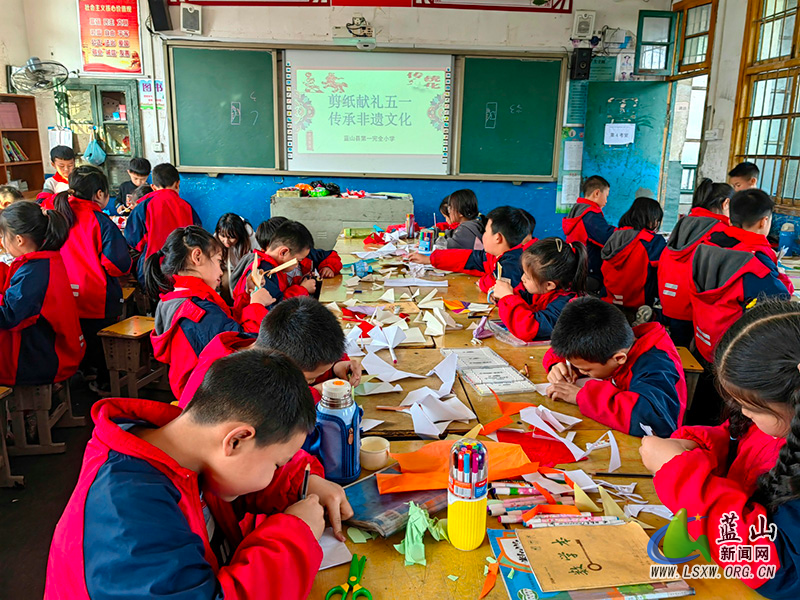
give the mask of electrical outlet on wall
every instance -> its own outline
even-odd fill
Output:
[[[159,142],[155,142],[153,145],[153,151],[159,153],[160,153],[164,151],[164,147],[163,143]]]

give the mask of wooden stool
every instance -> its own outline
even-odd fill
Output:
[[[684,347],[677,347],[684,371],[687,389],[687,411],[691,407],[699,378],[700,375],[703,371],[703,367],[696,359],[688,349]]]
[[[136,309],[135,294],[135,287],[122,287],[122,300],[123,306],[121,318],[126,319],[134,314]]]
[[[122,386],[127,386],[129,398],[137,398],[140,388],[163,377],[166,372],[166,366],[151,359],[152,349],[149,336],[155,326],[153,317],[134,316],[101,330],[98,334],[102,339],[106,363],[110,373],[111,396],[120,397]]]
[[[31,386],[16,386],[13,390],[13,394],[8,400],[8,408],[11,415],[11,429],[14,435],[14,446],[8,448],[8,454],[13,456],[63,453],[66,449],[64,443],[53,443],[51,431],[54,427],[71,427],[84,426],[86,422],[85,418],[73,416],[69,385],[66,381],[61,384],[51,384]],[[38,444],[29,444],[27,441],[25,423],[25,411],[34,411],[39,439]],[[63,401],[50,413],[53,403],[53,395],[63,395]]]
[[[4,398],[12,393],[12,389],[0,386],[0,487],[19,487],[24,486],[24,477],[11,475],[10,465],[8,455],[6,443],[6,438],[7,422],[5,405],[6,405]]]

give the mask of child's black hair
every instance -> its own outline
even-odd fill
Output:
[[[477,198],[474,192],[470,189],[460,189],[450,194],[446,199],[448,206],[449,214],[453,215],[455,213],[462,215],[465,219],[470,220],[477,218],[479,214]]]
[[[736,192],[732,197],[730,203],[730,221],[732,226],[743,228],[747,228],[755,226],[760,220],[771,215],[773,211],[775,204],[772,198],[764,191],[756,188],[752,188]]]
[[[308,434],[315,427],[316,413],[313,398],[303,374],[289,358],[275,350],[247,349],[213,361],[202,382],[185,410],[186,416],[196,423],[211,426],[228,422],[246,423],[255,429],[255,442],[258,447],[286,442],[298,433]]]
[[[494,209],[487,214],[487,225],[489,220],[492,222],[491,227],[491,234],[502,234],[509,246],[512,248],[520,244],[525,237],[530,233],[530,224],[528,219],[519,209],[508,206],[502,206]]]
[[[533,237],[535,231],[536,223],[536,219],[531,213],[524,209],[519,208],[519,210],[528,222],[529,226],[529,230],[528,234]]]
[[[51,163],[54,163],[56,159],[67,160],[75,160],[75,155],[74,151],[71,147],[63,145],[59,145],[54,147],[50,151],[50,157]]]
[[[446,196],[441,202],[439,207],[439,211],[441,215],[447,219],[449,218],[449,196]]]
[[[255,233],[257,242],[260,248],[265,251],[269,248],[273,237],[278,228],[289,220],[288,218],[281,216],[274,216],[267,220],[262,222],[258,227]]]
[[[146,158],[138,157],[134,157],[129,160],[128,170],[138,175],[143,176],[148,176],[151,171],[151,163]]]
[[[176,167],[169,163],[162,163],[154,167],[152,171],[152,184],[160,188],[168,188],[180,181],[180,176]]]
[[[59,212],[54,210],[42,211],[41,207],[35,202],[15,202],[0,212],[0,235],[11,234],[30,238],[39,251],[58,251],[66,240],[69,230],[66,220]]]
[[[651,198],[645,197],[640,197],[635,199],[631,206],[619,219],[619,227],[630,227],[636,230],[647,230],[655,232],[660,228],[663,218],[663,210],[659,202]]]
[[[723,208],[725,201],[731,198],[734,192],[733,187],[726,183],[714,183],[710,178],[705,178],[697,187],[693,193],[692,204],[692,208],[702,208],[720,214],[723,212]]]
[[[291,358],[301,370],[308,372],[314,371],[322,365],[337,363],[344,354],[345,341],[342,329],[336,317],[323,305],[313,298],[300,296],[285,300],[274,306],[262,321],[255,347],[264,348],[271,348],[282,352]]]
[[[11,196],[11,203],[18,202],[16,201],[24,200],[24,196],[22,192],[16,187],[8,185],[2,185],[0,188],[0,197],[5,196]]]
[[[626,317],[616,306],[593,297],[584,296],[568,303],[564,308],[552,332],[551,347],[557,355],[568,360],[577,358],[594,363],[604,364],[614,356],[618,351],[629,348],[633,345],[635,337]]]
[[[740,163],[733,168],[728,174],[729,177],[735,177],[749,180],[754,178],[757,180],[760,175],[760,168],[752,162],[745,161]]]
[[[585,179],[582,184],[581,189],[582,197],[586,198],[595,191],[603,191],[610,188],[609,182],[604,178],[598,175],[594,175]]]
[[[64,216],[70,228],[74,226],[76,218],[69,201],[70,196],[84,200],[92,201],[97,192],[109,194],[109,185],[105,174],[98,167],[90,165],[83,165],[74,169],[69,177],[69,189],[56,195],[54,199],[54,208]]]
[[[145,184],[136,188],[135,188],[131,194],[131,201],[138,202],[138,200],[154,191],[152,187],[148,184]]]
[[[773,512],[781,504],[800,498],[800,398],[800,343],[800,304],[787,301],[763,301],[748,311],[724,334],[715,351],[715,369],[720,389],[729,401],[756,412],[769,413],[779,418],[784,418],[776,409],[780,405],[787,407],[792,415],[789,433],[775,466],[759,479],[759,487],[754,499],[768,507]],[[754,369],[754,356],[758,359],[758,366]]]
[[[522,253],[522,265],[525,272],[531,277],[541,283],[552,281],[556,283],[558,289],[571,291],[581,294],[585,293],[588,267],[586,246],[580,242],[568,243],[557,237],[550,237],[535,242]]]
[[[281,246],[286,246],[293,254],[297,254],[303,251],[314,247],[314,242],[313,237],[309,230],[301,222],[288,220],[276,228],[272,236],[266,249],[275,249]]]
[[[252,250],[250,239],[247,229],[248,222],[242,217],[234,213],[230,212],[221,216],[217,223],[215,230],[215,235],[218,239],[220,235],[236,239],[233,249],[236,256],[241,257],[248,253]]]
[[[160,293],[171,291],[174,288],[172,278],[187,266],[193,248],[200,248],[204,255],[210,258],[217,251],[222,251],[222,246],[218,240],[200,226],[191,225],[186,227],[175,229],[167,238],[161,250],[154,253],[147,258],[144,267],[144,278],[145,288],[152,298],[157,298]]]

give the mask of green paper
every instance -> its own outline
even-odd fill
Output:
[[[488,565],[484,565],[484,568],[483,575],[486,576],[488,575],[489,569]]]
[[[349,537],[353,542],[358,544],[365,543],[373,537],[367,535],[366,533],[359,529],[355,527],[348,527],[347,533]]]
[[[427,530],[436,541],[449,540],[446,531],[446,520],[439,521],[430,517],[427,510],[418,506],[413,502],[409,502],[409,516],[406,528],[406,533],[402,542],[393,547],[405,557],[405,566],[410,566],[416,564],[426,566],[424,535]]]
[[[515,573],[515,569],[511,568],[513,569],[510,569],[508,574],[507,575],[507,579],[511,580],[512,579],[513,579]]]
[[[490,556],[487,556],[485,561],[491,564],[495,564],[497,562],[496,559]]]
[[[459,577],[454,575],[448,575],[448,579],[455,582],[456,581],[460,578]]]

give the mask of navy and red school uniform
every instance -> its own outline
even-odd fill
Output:
[[[709,244],[703,244],[697,248],[693,261],[693,288],[691,298],[696,347],[705,360],[712,364],[715,347],[729,327],[740,318],[749,304],[760,297],[789,297],[789,292],[780,278],[776,264],[762,252],[724,248]]]
[[[569,212],[568,216],[561,220],[567,243],[581,242],[586,245],[588,262],[588,276],[602,283],[602,274],[601,270],[602,262],[601,252],[603,247],[614,232],[616,228],[607,222],[602,210],[596,203],[584,198],[578,198],[576,203]]]
[[[49,210],[54,210],[54,205],[55,193],[50,192],[46,191],[41,191],[36,197],[36,202],[40,205],[42,209]]]
[[[36,251],[16,258],[9,267],[7,281],[0,288],[0,384],[7,386],[24,385],[41,385],[64,381],[76,372],[85,352],[85,344],[71,287],[61,256],[58,251]]]
[[[169,365],[168,378],[175,398],[180,398],[191,373],[197,364],[199,355],[217,334],[226,331],[257,333],[267,309],[260,304],[249,304],[243,308],[241,321],[234,319],[231,310],[220,296],[201,279],[193,276],[174,276],[174,291],[161,295],[155,314],[155,328],[150,335],[156,360]]]
[[[70,196],[69,203],[75,216],[75,221],[66,241],[60,250],[70,281],[77,305],[79,317],[83,320],[98,320],[112,323],[122,314],[122,288],[117,278],[128,274],[131,268],[131,259],[125,239],[119,229],[95,202]]]
[[[690,213],[678,221],[660,258],[658,269],[658,283],[659,297],[663,314],[670,322],[671,333],[676,342],[682,345],[688,345],[692,337],[692,308],[691,304],[692,276],[692,262],[696,249],[702,244],[707,242],[712,234],[723,230],[730,224],[727,216],[709,211],[703,208],[692,208]]]
[[[322,269],[327,267],[333,271],[334,275],[338,275],[342,269],[342,262],[338,253],[334,250],[325,250],[312,248],[306,258],[299,262],[302,276],[311,275],[315,269],[318,273]]]
[[[566,304],[578,295],[574,292],[563,290],[555,290],[544,294],[528,294],[524,297],[517,293],[505,296],[498,301],[499,314],[502,321],[512,334],[523,341],[549,340],[554,326]]]
[[[264,489],[227,502],[204,489],[198,473],[180,465],[174,458],[130,432],[131,427],[163,427],[180,415],[181,409],[162,402],[116,398],[97,402],[91,410],[95,427],[84,456],[78,483],[57,525],[49,552],[45,599],[152,598],[307,598],[324,555],[314,534],[304,521],[283,511],[298,500],[305,467],[310,463],[312,474],[325,476],[319,461],[302,451],[276,470],[271,483]]]
[[[728,423],[714,427],[682,427],[671,437],[691,440],[698,444],[698,448],[683,452],[670,460],[655,474],[653,482],[660,501],[675,513],[683,507],[691,515],[704,516],[688,524],[690,534],[694,540],[701,535],[707,535],[713,560],[722,567],[734,565],[749,569],[752,576],[741,581],[766,598],[794,599],[800,596],[800,548],[796,542],[800,537],[800,500],[792,500],[781,505],[773,512],[753,500],[759,476],[772,469],[786,440],[762,433],[754,424],[736,443],[732,443]],[[760,557],[751,549],[749,559],[738,551],[741,545],[767,547],[768,558]],[[751,531],[762,532],[775,526],[774,541],[765,536],[752,540]],[[776,570],[773,578],[766,578],[758,572],[763,565],[773,565]],[[722,538],[722,530],[734,534]]]
[[[641,425],[649,426],[655,435],[666,438],[682,424],[687,402],[687,391],[681,359],[673,343],[663,326],[657,323],[646,323],[633,328],[635,341],[628,353],[626,362],[620,366],[609,380],[588,380],[578,393],[577,404],[582,414],[605,425],[634,436],[644,436],[645,432]],[[542,361],[547,372],[556,364],[565,361],[549,349]]]
[[[276,302],[296,296],[309,296],[308,290],[302,286],[292,283],[286,270],[264,277],[264,288],[268,290]],[[235,314],[239,314],[250,303],[250,295],[247,291],[247,280],[252,270],[252,259],[250,263],[245,269],[234,288],[233,299],[234,303],[233,308]],[[261,250],[254,250],[255,254],[259,257],[259,269],[266,273],[280,265],[270,256]]]
[[[125,238],[130,246],[141,253],[138,264],[138,279],[144,286],[144,265],[147,258],[162,249],[167,238],[175,229],[193,225],[202,225],[201,220],[191,205],[183,199],[173,189],[160,189],[143,196],[137,205],[132,211],[127,221],[125,231]]]
[[[510,280],[512,288],[517,288],[521,283],[522,272],[521,257],[523,246],[519,245],[497,257],[488,253],[484,250],[453,249],[443,250],[436,250],[430,255],[431,263],[435,268],[450,271],[455,271],[480,276],[479,285],[481,291],[488,292],[495,284],[498,271],[498,265],[502,266],[502,277]]]
[[[628,227],[616,229],[603,248],[601,254],[603,261],[601,268],[605,292],[603,300],[613,304],[627,308],[637,308],[643,305],[653,306],[658,297],[658,282],[657,271],[660,257],[666,245],[663,237],[649,230],[638,230]]]

